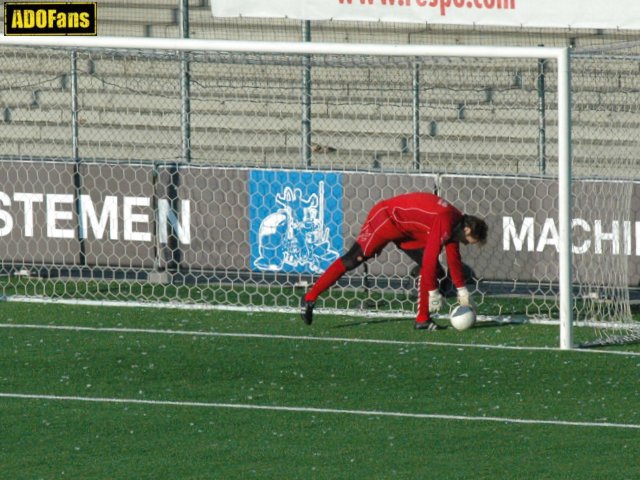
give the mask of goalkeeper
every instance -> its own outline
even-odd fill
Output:
[[[463,214],[445,200],[433,194],[421,192],[400,195],[384,200],[374,205],[367,217],[355,242],[345,255],[333,262],[302,299],[302,318],[307,325],[312,323],[315,303],[319,295],[336,283],[346,272],[352,270],[381,252],[386,245],[393,242],[420,265],[419,296],[415,329],[436,330],[442,328],[431,320],[429,314],[441,310],[443,303],[443,298],[438,288],[437,274],[439,252],[444,248],[452,280],[457,289],[458,302],[462,305],[470,305],[469,293],[465,285],[459,244],[485,244],[487,236],[487,224],[480,218]],[[415,256],[420,251],[421,258]]]

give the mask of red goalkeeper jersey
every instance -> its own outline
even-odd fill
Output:
[[[445,248],[448,266],[454,285],[460,289],[465,283],[459,247],[459,242],[451,239],[454,227],[461,221],[463,215],[459,210],[440,197],[429,193],[416,192],[400,195],[377,203],[370,212],[357,239],[366,257],[379,253],[388,242],[395,242],[402,250],[424,249],[420,277],[419,300],[417,321],[424,321],[429,319],[428,304],[428,292],[437,288],[437,267],[438,257],[443,247]]]

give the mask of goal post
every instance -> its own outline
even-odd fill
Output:
[[[309,170],[306,165],[286,163],[278,164],[269,159],[269,165],[275,172],[261,170],[259,160],[243,164],[240,157],[257,152],[259,147],[251,148],[240,145],[229,158],[237,158],[235,166],[228,163],[216,166],[214,160],[208,165],[191,162],[187,165],[180,164],[179,154],[167,153],[154,163],[153,172],[145,171],[144,154],[153,155],[150,151],[144,152],[142,148],[131,153],[127,161],[122,163],[122,172],[115,174],[114,179],[104,181],[114,182],[138,179],[146,196],[144,199],[130,191],[123,201],[111,196],[95,201],[92,205],[90,196],[79,195],[75,202],[73,195],[74,190],[73,175],[69,176],[67,172],[46,173],[48,164],[38,155],[28,153],[22,158],[19,153],[5,158],[5,161],[22,161],[29,162],[44,161],[31,170],[35,184],[39,175],[56,175],[59,192],[32,192],[31,196],[23,196],[24,192],[15,191],[13,197],[5,193],[0,200],[7,209],[10,203],[34,210],[43,204],[49,208],[46,219],[53,222],[52,231],[71,235],[72,228],[56,230],[54,224],[71,220],[74,211],[73,204],[90,206],[90,212],[84,211],[78,216],[89,222],[93,233],[106,239],[111,222],[116,223],[116,215],[122,215],[121,222],[125,225],[127,238],[150,243],[144,249],[128,245],[122,247],[126,257],[133,259],[121,276],[145,284],[151,276],[140,276],[135,272],[154,269],[144,262],[148,254],[155,259],[152,263],[166,265],[176,283],[190,284],[198,275],[200,263],[206,264],[212,272],[221,267],[211,264],[209,250],[226,249],[220,258],[225,258],[229,265],[214,281],[208,280],[207,284],[212,290],[212,296],[204,301],[218,301],[225,306],[241,302],[240,297],[225,294],[223,302],[218,300],[216,286],[252,278],[252,288],[260,289],[273,278],[284,278],[285,286],[308,280],[318,273],[318,267],[306,258],[298,258],[296,267],[281,269],[282,265],[269,260],[265,249],[271,248],[269,235],[277,234],[295,204],[302,213],[300,217],[289,221],[308,229],[301,238],[288,237],[288,241],[295,243],[298,250],[304,242],[304,236],[316,238],[319,242],[330,243],[328,222],[353,223],[349,226],[355,229],[359,220],[352,216],[330,218],[331,210],[326,204],[335,201],[335,187],[330,185],[332,172],[356,172],[352,183],[361,182],[365,185],[373,185],[380,194],[398,193],[410,187],[419,188],[433,184],[434,190],[438,190],[443,175],[454,173],[452,169],[438,170],[437,165],[415,171],[415,158],[419,158],[419,152],[413,152],[411,166],[404,171],[395,167],[380,168],[376,154],[372,165],[343,165],[331,158],[325,163]],[[355,58],[356,66],[366,65],[367,59],[384,57],[400,59],[409,64],[413,61],[427,58],[456,59],[510,59],[537,62],[541,59],[555,62],[556,72],[555,84],[557,99],[557,143],[555,147],[557,158],[557,198],[553,200],[557,204],[558,256],[558,273],[557,277],[558,293],[557,307],[560,327],[560,348],[565,349],[572,348],[573,283],[572,264],[572,170],[571,72],[570,53],[568,48],[524,47],[398,45],[373,44],[369,45],[345,44],[229,41],[106,37],[0,37],[0,50],[10,47],[34,47],[28,51],[12,52],[8,55],[25,55],[25,59],[32,52],[37,59],[37,49],[52,49],[56,52],[74,50],[91,53],[111,52],[110,61],[119,62],[122,51],[134,56],[139,51],[141,55],[174,54],[178,52],[186,52],[192,55],[192,62],[199,62],[198,56],[212,53],[228,55],[238,54],[244,57],[229,60],[228,63],[257,69],[257,77],[263,76],[267,87],[254,99],[248,97],[245,102],[278,102],[277,91],[266,100],[268,89],[279,88],[278,78],[271,78],[272,72],[265,68],[261,74],[261,55],[271,56],[269,62],[274,65],[285,64],[290,68],[282,75],[289,95],[303,83],[293,76],[302,63],[297,61],[306,56],[322,58],[344,57]],[[241,189],[247,181],[256,192],[267,191],[274,178],[278,179],[283,175],[288,178],[294,178],[302,184],[311,180],[318,183],[318,189],[312,192],[301,192],[294,187],[285,186],[266,201],[279,204],[282,208],[265,216],[248,238],[241,239],[231,224],[236,226],[237,230],[249,228],[248,222],[242,219],[238,220],[229,218],[242,212],[250,214],[261,209],[261,205],[249,204],[240,209],[232,208],[227,211],[217,197],[217,191],[212,193],[207,191],[211,185],[231,189],[228,195],[236,195],[235,189]],[[64,270],[68,275],[80,275],[92,267],[81,264],[75,258],[67,259],[62,240],[54,252],[41,262],[49,267],[53,265],[60,271]],[[100,172],[110,168],[116,173],[119,163],[112,164],[108,154],[101,158],[93,158],[80,165],[89,180],[84,187],[105,188],[99,178]],[[206,239],[195,239],[197,233],[189,235],[187,230],[196,226],[184,223],[185,212],[201,215],[197,228],[211,236],[213,231],[220,234],[219,242]],[[235,84],[242,86],[242,71],[238,71],[233,79],[230,73],[227,83],[220,81],[223,89],[237,88],[232,95],[239,105],[244,99]],[[110,251],[113,257],[118,249],[102,246],[96,256],[100,269],[118,269],[121,265],[104,264],[103,258],[111,257],[104,252]],[[200,203],[191,198],[191,202],[182,197],[182,192],[199,182],[207,185],[198,192]],[[375,87],[380,89],[375,92],[369,92],[365,101],[373,103],[377,109],[376,101],[385,106],[385,88]],[[373,275],[378,274],[386,279],[380,285],[391,285],[401,277],[401,273],[386,275],[383,267],[374,269]],[[260,243],[261,251],[248,267],[245,259],[239,258],[249,252],[251,243]],[[247,118],[245,123],[265,121],[277,122],[285,113],[272,113],[263,119],[257,113],[254,118]],[[198,303],[203,298],[200,290],[189,290],[185,303]],[[168,286],[161,286],[159,296],[162,301],[182,301],[178,298],[172,298]],[[172,67],[180,64],[184,57],[170,58],[171,72],[175,72],[176,86],[180,86],[178,69]],[[397,123],[399,115],[392,113],[380,113],[379,122]],[[247,133],[242,134],[241,125],[234,127],[238,136],[256,137],[256,142],[260,141],[259,134],[254,132],[247,126]],[[318,155],[330,156],[332,145],[314,144]],[[149,236],[135,230],[142,225],[156,223],[155,230]],[[422,131],[427,131],[424,135],[437,136],[437,126],[433,126],[433,131],[428,131],[430,125],[435,125],[435,120],[430,124],[422,120]],[[196,252],[194,247],[183,251],[179,248],[186,238],[191,242],[201,242]],[[409,69],[409,79],[416,79],[415,75],[432,73],[426,67],[420,70]],[[292,293],[287,294],[287,305],[294,306],[300,292]],[[145,75],[145,71],[132,63],[131,70],[135,72],[132,82],[141,75]],[[383,185],[376,184],[386,174],[399,175]],[[191,266],[185,271],[176,266],[187,256]],[[480,142],[489,135],[469,135],[469,141]],[[458,120],[464,120],[464,103],[458,103]],[[406,153],[406,137],[400,137],[400,154]],[[5,111],[5,121],[11,124],[12,107],[7,107]],[[153,214],[145,216],[140,214],[140,209],[155,207]],[[310,269],[302,276],[297,266],[303,265],[305,260]],[[264,305],[278,306],[278,300],[271,295]],[[12,268],[20,262],[15,257],[3,263]],[[141,300],[154,300],[155,294],[140,293]],[[355,201],[362,209],[368,205],[371,198]],[[12,93],[18,93],[20,87],[20,81],[7,89]],[[223,126],[216,134],[222,137],[232,128]],[[139,108],[137,115],[150,115],[151,108],[147,109]],[[220,207],[215,216],[208,211],[214,203]],[[23,173],[13,164],[16,171],[16,178],[22,178],[24,172],[30,172],[28,167]],[[214,172],[204,180],[204,169],[212,167]],[[249,79],[247,83],[247,97],[255,86]],[[194,112],[198,109],[198,98],[189,103]],[[257,264],[262,269],[257,277],[251,271]],[[359,134],[357,130],[353,133],[345,132],[345,138],[353,138]],[[335,254],[341,245],[331,244],[329,250]],[[345,116],[346,119],[365,117],[369,114]],[[237,244],[237,248],[232,249],[225,246],[225,242]],[[326,68],[329,73],[334,66],[328,59]],[[126,85],[122,89],[130,95],[133,88]],[[348,155],[357,159],[359,154],[354,154],[352,147]],[[104,85],[115,80],[98,79]],[[206,126],[193,125],[194,130],[201,127],[206,134]],[[413,117],[415,122],[415,102],[406,104],[414,107]],[[338,124],[339,115],[329,118]],[[216,91],[207,91],[206,95],[215,96]],[[486,175],[483,171],[475,171],[475,175]],[[490,89],[485,86],[485,95],[490,95]],[[286,172],[291,168],[301,170],[291,173]],[[9,220],[4,216],[4,223],[5,230]],[[162,135],[162,125],[158,124],[158,132]],[[555,284],[556,278],[544,278]],[[161,122],[160,116],[149,121]],[[125,209],[122,213],[114,213],[121,207]],[[148,76],[153,76],[155,70],[149,70]],[[179,183],[172,180],[181,175]],[[92,271],[91,279],[99,276]],[[261,150],[266,159],[266,147]],[[346,189],[358,189],[347,184]],[[37,248],[38,244],[34,242],[30,248]],[[88,243],[89,255],[93,244]],[[81,159],[84,153],[80,150],[78,155]],[[175,139],[180,147],[180,136]],[[273,106],[266,106],[265,111],[270,110]],[[248,293],[250,298],[258,293]],[[230,149],[221,148],[226,154]],[[457,174],[464,175],[464,168]],[[226,169],[222,173],[215,168]],[[71,181],[71,185],[63,185],[67,181]],[[86,224],[76,230],[82,231]],[[101,95],[99,86],[96,95]],[[102,113],[107,117],[107,108]],[[197,78],[198,72],[191,72]],[[349,225],[340,228],[348,230]],[[208,225],[209,220],[216,225]],[[345,192],[342,198],[349,197]],[[342,151],[338,147],[338,156]],[[339,129],[348,128],[340,125]],[[432,70],[438,68],[430,65]],[[386,128],[382,125],[380,131]],[[279,151],[287,152],[284,148]]]
[[[571,136],[571,71],[569,49],[564,49],[556,53],[558,65],[558,150],[559,166],[558,171],[559,193],[559,249],[560,345],[560,349],[571,349],[573,344],[572,327],[572,312],[573,308],[572,293],[572,252],[571,231],[572,179]]]

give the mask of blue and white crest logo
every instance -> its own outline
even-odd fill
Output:
[[[317,274],[323,272],[340,254],[343,244],[341,229],[343,216],[341,207],[342,193],[341,179],[338,174],[329,174],[301,172],[252,171],[250,179],[251,207],[251,228],[252,268],[261,271],[285,271]]]

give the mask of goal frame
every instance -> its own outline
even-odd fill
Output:
[[[243,53],[316,55],[347,55],[424,57],[520,58],[553,60],[557,61],[558,129],[558,164],[559,202],[558,229],[559,253],[559,283],[560,349],[569,349],[573,347],[571,213],[571,162],[571,61],[570,48],[545,47],[454,46],[326,43],[294,42],[239,41],[167,38],[103,37],[48,37],[0,36],[0,46],[58,47],[67,48],[102,48],[132,50],[180,51],[215,51]]]

